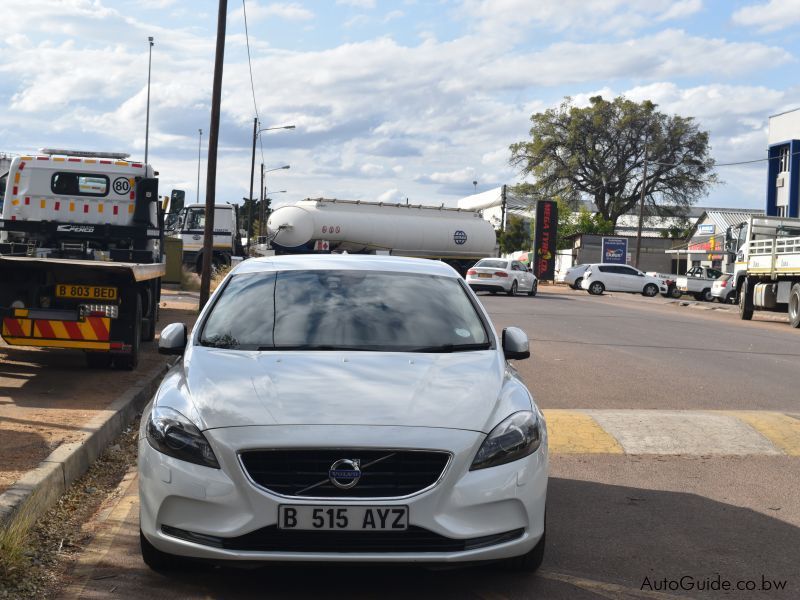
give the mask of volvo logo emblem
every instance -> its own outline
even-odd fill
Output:
[[[458,245],[464,245],[467,240],[467,235],[465,231],[461,230],[456,230],[453,237],[455,243]]]
[[[328,474],[328,478],[333,485],[341,489],[349,489],[354,487],[360,479],[362,473],[359,459],[339,459],[331,465]]]

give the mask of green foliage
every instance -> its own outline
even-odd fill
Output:
[[[608,235],[614,233],[614,224],[598,213],[593,213],[582,206],[576,214],[565,207],[561,207],[562,202],[559,202],[559,218],[557,244],[557,249],[565,249],[573,247],[571,237],[578,234],[587,234]]]
[[[511,145],[511,164],[533,178],[534,183],[524,184],[525,193],[537,199],[559,198],[574,208],[581,199],[589,199],[593,202],[604,219],[615,226],[618,217],[634,208],[639,200],[643,184],[644,157],[647,148],[648,170],[645,187],[645,199],[651,213],[658,213],[657,207],[671,206],[678,214],[682,213],[719,181],[714,171],[714,160],[709,156],[708,133],[700,130],[693,119],[659,112],[650,100],[637,103],[620,96],[609,102],[598,96],[590,98],[590,106],[583,108],[575,107],[569,97],[557,108],[531,115],[530,141],[522,141]]]
[[[506,226],[505,231],[497,231],[497,238],[500,246],[501,254],[508,254],[520,250],[530,250],[532,245],[531,242],[531,229],[524,219],[515,215],[508,215],[506,221]]]

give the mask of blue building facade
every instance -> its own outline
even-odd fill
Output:
[[[766,215],[771,216],[800,218],[800,108],[769,117],[769,136],[766,205]]]

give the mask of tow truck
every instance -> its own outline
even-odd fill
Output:
[[[166,273],[163,258],[163,214],[159,203],[157,174],[149,164],[127,160],[129,154],[43,149],[38,152],[13,158],[7,173],[0,175],[5,191],[0,221],[0,334],[8,345],[83,349],[89,367],[133,369],[138,365],[140,342],[155,339],[162,276]]]

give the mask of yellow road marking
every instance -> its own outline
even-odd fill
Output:
[[[616,439],[608,433],[589,415],[576,411],[556,409],[545,409],[544,413],[548,429],[548,444],[550,452],[569,454],[587,453],[624,454],[623,448]]]
[[[795,418],[781,413],[758,411],[730,411],[729,414],[748,424],[786,454],[790,456],[800,456],[800,418]]]

